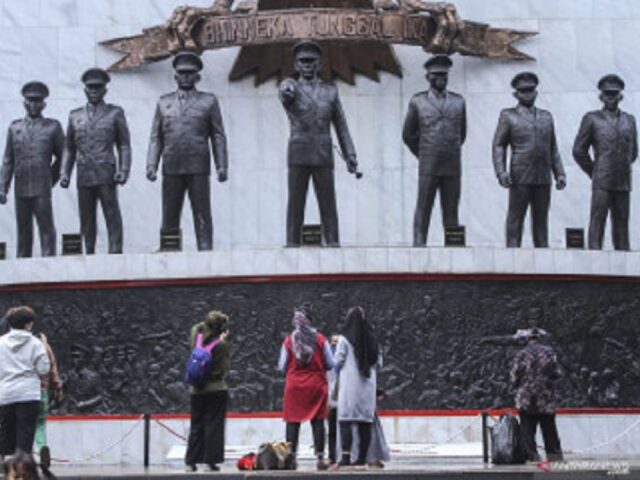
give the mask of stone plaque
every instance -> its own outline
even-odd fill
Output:
[[[81,234],[62,234],[62,255],[82,255],[83,251],[82,244],[82,238]]]
[[[181,229],[173,229],[171,230],[162,230],[160,234],[160,251],[165,252],[177,252],[182,251],[182,240]]]
[[[318,224],[314,224],[312,225],[303,225],[302,230],[302,245],[307,246],[320,246],[322,243],[322,226]]]
[[[445,228],[445,247],[466,247],[466,234],[464,226],[449,226]]]
[[[580,228],[566,228],[566,248],[571,249],[585,249],[585,244],[584,229]]]

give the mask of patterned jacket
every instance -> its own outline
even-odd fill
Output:
[[[560,368],[554,351],[551,347],[537,343],[530,343],[516,355],[511,371],[511,381],[515,391],[516,407],[528,413],[554,414],[555,409],[555,394],[554,381],[561,376]]]

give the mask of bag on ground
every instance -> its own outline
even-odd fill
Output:
[[[270,443],[264,443],[259,447],[256,459],[256,470],[295,470],[296,468],[295,456],[291,449],[291,444],[287,442],[274,442]]]
[[[237,468],[242,471],[249,470],[256,470],[256,453],[251,452],[242,456],[237,462]]]
[[[491,460],[493,464],[520,464],[526,462],[526,455],[522,443],[519,423],[516,417],[510,414],[503,414],[491,429]]]

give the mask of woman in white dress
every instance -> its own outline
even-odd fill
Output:
[[[372,425],[375,419],[376,405],[376,368],[379,358],[378,344],[373,334],[372,328],[366,319],[364,310],[360,307],[354,307],[348,312],[344,331],[338,342],[335,357],[335,365],[339,373],[338,406],[338,421],[340,426],[341,446],[342,453],[338,466],[346,466],[351,464],[350,453],[353,441],[352,427],[357,424],[358,436],[360,441],[358,455],[355,465],[365,465],[370,442]]]

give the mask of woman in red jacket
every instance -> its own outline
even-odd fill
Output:
[[[329,467],[324,461],[325,428],[323,423],[328,414],[328,393],[327,370],[333,369],[333,357],[328,340],[312,326],[308,309],[295,310],[292,323],[294,331],[285,339],[281,349],[278,367],[281,371],[286,371],[286,379],[284,393],[284,420],[286,424],[286,440],[291,443],[294,456],[297,452],[300,424],[307,421],[311,421],[318,470],[325,470]]]

